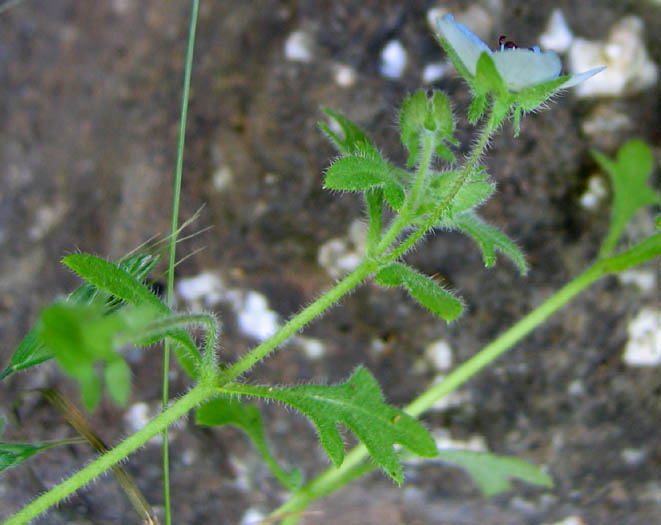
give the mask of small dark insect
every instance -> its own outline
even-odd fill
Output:
[[[521,46],[519,46],[515,43],[513,41],[505,40],[507,39],[506,35],[501,35],[498,40],[500,51],[502,51],[506,49],[517,49]],[[533,48],[528,48],[529,50],[534,51],[536,50]]]
[[[501,35],[498,40],[498,43],[501,51],[505,49],[515,49],[519,47],[519,46],[512,41],[507,41],[506,39],[506,35]]]

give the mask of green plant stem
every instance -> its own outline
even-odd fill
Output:
[[[175,177],[173,184],[173,197],[171,213],[171,232],[169,246],[169,258],[167,280],[166,303],[171,309],[174,286],[174,271],[176,255],[176,247],[178,227],[179,207],[182,181],[183,161],[187,115],[196,28],[199,5],[199,0],[192,0],[192,7],[189,30],[181,106]],[[169,468],[169,449],[167,428],[163,428],[162,439],[163,486],[165,523],[171,525],[171,510]],[[164,411],[169,401],[169,379],[170,345],[166,339],[164,346],[162,384],[162,406]]]
[[[399,235],[411,222],[411,216],[417,205],[419,195],[430,166],[434,146],[434,142],[431,135],[425,134],[423,140],[422,156],[419,164],[415,181],[405,205],[387,231],[377,246],[375,252],[377,256],[385,252],[391,245]]]
[[[217,377],[204,369],[200,375],[200,384],[174,404],[162,412],[142,429],[77,473],[32,502],[6,522],[12,524],[24,523],[34,518],[96,477],[113,466],[141,446],[153,436],[164,430],[198,404],[218,393],[217,387],[227,384],[265,357],[279,345],[339,300],[359,284],[378,267],[374,261],[366,260],[333,287],[284,325],[278,332],[251,351],[231,367],[224,371]],[[207,345],[202,365],[205,369],[215,365],[209,358],[213,353],[216,326],[213,317],[203,314],[174,316],[148,328],[156,332],[183,324],[200,323],[207,327]]]
[[[311,321],[338,301],[346,294],[352,290],[377,268],[378,264],[370,260],[365,260],[354,270],[302,311],[283,326],[272,336],[263,342],[222,373],[217,384],[221,386],[238,377],[275,350],[277,346],[296,333]]]
[[[6,521],[4,525],[17,525],[26,523],[35,518],[52,506],[70,495],[124,459],[160,432],[168,427],[204,400],[214,395],[216,390],[213,384],[200,383],[168,408],[153,419],[142,428],[115,447],[101,456],[84,468],[46,493],[36,499]]]
[[[410,235],[398,246],[389,253],[389,260],[396,260],[404,254],[424,236],[428,230],[434,227],[438,222],[442,214],[447,208],[455,197],[465,182],[479,160],[487,146],[491,136],[497,128],[495,112],[492,109],[487,123],[482,130],[479,138],[468,159],[464,165],[457,180],[444,199],[438,206],[435,212],[425,221],[421,227],[416,230]]]
[[[555,312],[600,278],[608,273],[603,264],[595,263],[485,347],[477,354],[458,367],[440,383],[431,387],[407,406],[404,411],[417,418],[444,396],[455,390],[507,351]],[[375,467],[371,464],[363,462],[368,454],[364,445],[358,445],[347,454],[340,468],[331,468],[293,493],[290,499],[273,512],[272,516],[299,512],[307,507],[311,501],[321,498],[347,483],[363,473]],[[294,515],[284,519],[282,523],[288,525],[295,524],[298,518]]]

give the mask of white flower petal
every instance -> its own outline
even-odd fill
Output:
[[[560,76],[562,68],[561,60],[555,52],[550,50],[542,53],[537,45],[533,49],[521,48],[504,48],[501,43],[501,50],[494,52],[465,26],[455,20],[451,14],[447,14],[437,20],[438,31],[440,35],[454,51],[470,74],[474,76],[476,72],[477,63],[482,53],[486,52],[493,58],[497,71],[510,91],[517,92],[529,87],[548,82]],[[596,74],[605,68],[598,67],[585,72],[571,76],[568,80],[556,89],[565,89],[576,85]]]
[[[451,14],[448,14],[437,20],[437,24],[440,35],[453,48],[468,71],[475,76],[477,62],[482,52],[492,53],[489,47],[470,31],[467,27],[460,23],[455,21]]]
[[[550,81],[559,76],[562,68],[561,60],[555,52],[551,51],[541,52],[523,48],[517,48],[494,52],[492,57],[499,73],[510,90],[516,92],[528,87]]]
[[[574,86],[584,81],[600,72],[606,68],[606,66],[601,66],[589,70],[579,74],[575,74],[570,77],[566,82],[561,85],[558,89],[566,89]]]

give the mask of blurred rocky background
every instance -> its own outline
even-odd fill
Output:
[[[355,264],[364,238],[362,202],[355,196],[322,191],[323,170],[335,154],[316,126],[323,105],[344,113],[365,129],[390,159],[405,159],[394,122],[403,97],[421,86],[448,91],[458,119],[459,156],[466,152],[475,131],[465,120],[470,95],[432,36],[432,19],[450,11],[494,48],[501,33],[524,47],[538,44],[558,51],[570,73],[606,63],[607,71],[555,100],[549,110],[526,117],[518,140],[507,123],[493,141],[487,163],[500,191],[480,212],[519,242],[529,258],[531,273],[523,279],[505,259],[487,270],[470,239],[439,231],[406,260],[460,292],[468,307],[465,316],[448,327],[398,291],[379,289],[368,282],[249,375],[251,381],[275,383],[339,382],[362,362],[378,377],[388,401],[401,406],[466,359],[583,269],[596,254],[609,221],[609,184],[589,154],[592,147],[611,155],[630,137],[645,138],[659,157],[661,118],[657,65],[661,62],[661,2],[651,0],[538,3],[523,0],[415,1],[201,0],[184,165],[182,221],[204,206],[192,230],[205,230],[179,246],[178,284],[178,308],[215,310],[223,322],[222,357],[230,361],[243,354]],[[168,228],[190,2],[169,0],[26,0],[0,2],[0,366],[4,366],[44,305],[74,289],[79,281],[58,263],[61,256],[80,250],[115,259]],[[557,483],[551,491],[516,484],[511,492],[486,500],[463,473],[433,462],[410,465],[402,489],[376,471],[315,505],[304,524],[400,524],[656,523],[661,515],[661,303],[658,261],[623,277],[602,280],[492,366],[423,417],[440,444],[513,455],[546,467]],[[197,428],[191,420],[170,430],[174,523],[256,523],[284,500],[287,494],[262,463],[249,440],[236,428]],[[51,362],[0,383],[0,414],[9,421],[1,440],[44,440],[74,435],[69,426],[38,395],[26,395],[21,402],[22,430],[10,422],[11,405],[28,389],[55,386],[75,400],[78,387]],[[106,402],[90,419],[105,442],[116,443],[158,410],[160,397],[160,350],[129,353],[134,375],[132,401],[123,409]],[[0,515],[4,517],[93,458],[90,448],[78,444],[49,451],[26,465],[3,473],[0,479]],[[281,406],[263,406],[271,447],[286,467],[300,466],[308,480],[330,464],[307,420]],[[111,476],[106,476],[52,511],[38,523],[138,523],[138,518]],[[151,442],[125,463],[149,501],[161,512],[160,446]],[[655,214],[648,212],[626,232],[630,240],[652,233]],[[173,365],[172,395],[188,389],[188,378]]]

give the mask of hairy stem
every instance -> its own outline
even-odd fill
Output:
[[[455,390],[507,351],[559,309],[608,272],[600,264],[595,264],[571,281],[514,325],[485,347],[477,354],[458,367],[440,383],[431,387],[407,406],[404,411],[417,418],[444,396]],[[375,466],[364,461],[368,454],[363,444],[357,446],[348,453],[340,467],[329,469],[293,493],[290,499],[273,512],[272,516],[299,512],[307,507],[312,501],[323,497],[369,470]],[[283,520],[282,524],[293,525],[299,520],[295,514]]]
[[[153,437],[182,417],[189,411],[203,401],[213,395],[216,391],[212,384],[202,383],[194,388],[153,419],[144,427],[79,471],[66,480],[33,501],[6,521],[4,525],[17,525],[26,523],[35,518],[52,506],[70,495],[121,461],[143,445]]]
[[[411,222],[411,216],[417,205],[419,194],[424,183],[424,180],[429,170],[434,146],[432,135],[426,134],[423,139],[423,146],[422,157],[417,172],[415,181],[407,200],[406,203],[379,243],[376,248],[375,253],[378,256],[385,252],[391,245],[399,235]]]
[[[219,379],[218,386],[225,384],[241,375],[276,349],[282,343],[300,330],[311,321],[337,302],[346,294],[352,290],[377,268],[376,263],[366,259],[357,268],[341,280],[336,286],[329,290],[289,321],[272,336],[259,345],[222,373]]]
[[[393,261],[397,259],[404,254],[424,236],[427,232],[437,224],[442,214],[446,210],[465,182],[487,147],[490,137],[497,128],[496,120],[494,112],[492,110],[488,121],[482,131],[479,139],[462,169],[459,177],[444,199],[438,206],[433,214],[416,230],[403,242],[388,254],[388,260]]]

